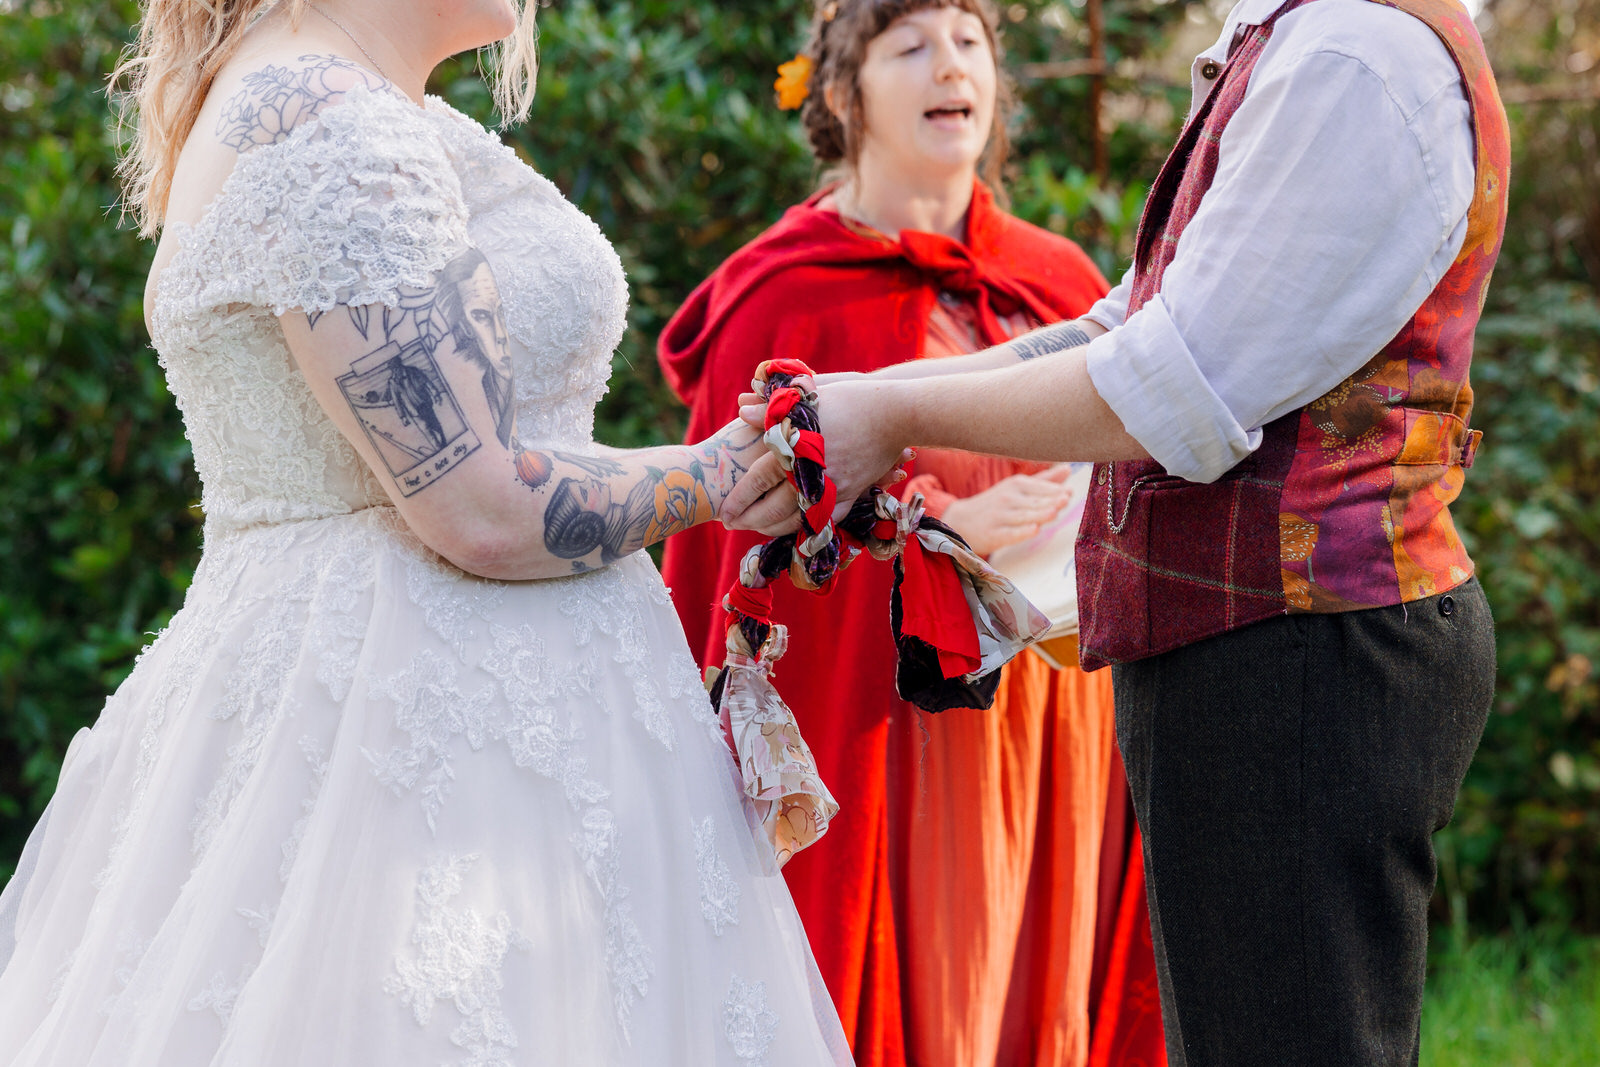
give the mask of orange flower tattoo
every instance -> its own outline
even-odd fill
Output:
[[[667,470],[655,489],[654,511],[646,530],[645,543],[656,543],[675,533],[714,518],[714,509],[703,482],[688,470]]]

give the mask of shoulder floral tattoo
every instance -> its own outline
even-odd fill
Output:
[[[345,90],[330,88],[327,80],[330,72],[336,71],[353,76],[369,89],[378,89],[389,84],[358,64],[337,56],[307,55],[298,58],[303,65],[295,69],[271,64],[244,77],[244,86],[224,103],[215,134],[222,142],[241,154],[251,148],[283,141],[293,129],[316,114],[322,106]]]

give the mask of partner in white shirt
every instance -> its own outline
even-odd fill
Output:
[[[1125,323],[1132,272],[1086,316],[1112,332],[1090,344],[1085,362],[1094,386],[1134,438],[1174,476],[1210,482],[1261,445],[1261,426],[1325,394],[1359,368],[1397,333],[1439,282],[1461,248],[1474,187],[1474,161],[1469,109],[1456,65],[1426,24],[1402,12],[1362,0],[1326,0],[1286,14],[1264,48],[1243,103],[1224,134],[1217,177],[1185,232],[1158,294]],[[1264,22],[1282,0],[1246,0],[1235,8],[1219,41],[1193,61],[1194,110],[1210,90],[1238,26]]]
[[[1510,136],[1480,38],[1456,0],[1241,0],[1215,46],[1196,59],[1193,115],[1151,194],[1130,279],[1078,321],[1045,328],[983,353],[821,383],[818,409],[841,502],[854,499],[914,443],[1050,461],[1097,461],[1077,557],[1084,665],[1113,665],[1118,734],[1141,827],[1169,1063],[1174,1067],[1408,1067],[1417,1057],[1436,830],[1447,821],[1488,713],[1494,682],[1493,621],[1449,512],[1477,446],[1469,378],[1473,331],[1504,230]],[[751,503],[775,475],[763,460],[732,493],[723,515],[771,532],[794,511],[784,489]]]
[[[1265,48],[1241,107],[1225,133],[1218,176],[1180,242],[1157,297],[1124,322],[1131,274],[1085,316],[964,358],[909,363],[824,385],[830,466],[843,501],[877,480],[909,444],[950,447],[1044,461],[1156,458],[1176,477],[1212,481],[1260,444],[1262,425],[1328,391],[1368,361],[1416,311],[1460,250],[1474,181],[1473,134],[1457,65],[1426,24],[1400,11],[1366,0],[1323,0],[1288,13]],[[750,505],[782,479],[774,465],[762,464],[729,501],[747,512],[730,523],[742,529],[786,529],[795,512],[786,488]],[[1242,0],[1231,12],[1218,41],[1193,61],[1191,114],[1204,103],[1239,27],[1262,23],[1282,0]],[[997,370],[958,382],[945,378]]]

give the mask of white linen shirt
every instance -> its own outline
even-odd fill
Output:
[[[1222,133],[1216,177],[1181,237],[1157,295],[1127,318],[1133,271],[1085,316],[1108,328],[1088,348],[1088,372],[1098,391],[1127,429],[1170,474],[1198,482],[1212,482],[1261,445],[1263,425],[1318,398],[1360,369],[1402,329],[1447,271],[1462,247],[1475,183],[1475,147],[1468,104],[1458,69],[1442,42],[1422,20],[1369,0],[1318,0],[1282,17],[1258,61],[1241,105]],[[1264,23],[1284,0],[1243,0],[1235,5],[1216,44],[1193,61],[1191,117],[1215,84],[1204,76],[1210,63],[1222,67],[1238,26]]]

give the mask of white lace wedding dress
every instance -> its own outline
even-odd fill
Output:
[[[425,109],[389,94],[358,89],[280,142],[250,150],[158,280],[154,339],[184,416],[204,489],[205,551],[184,606],[66,756],[57,793],[0,902],[0,1063],[8,1067],[337,1067],[844,1064],[849,1053],[766,839],[753,821],[661,579],[643,552],[587,576],[519,584],[477,580],[446,564],[410,534],[365,466],[317,405],[286,351],[274,311],[396,301],[403,286],[421,286],[467,241],[491,260],[514,339],[518,418],[523,442],[585,453],[627,304],[620,262],[597,228],[486,130],[432,98]]]

